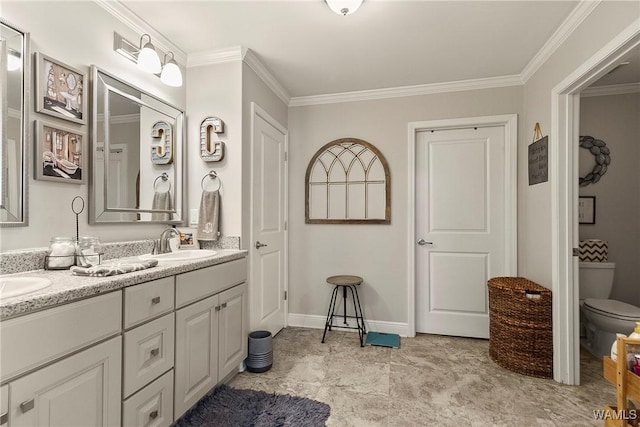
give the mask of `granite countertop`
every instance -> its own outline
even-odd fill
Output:
[[[34,276],[48,278],[52,283],[49,287],[32,293],[13,297],[0,299],[0,321],[58,305],[124,288],[129,286],[199,269],[246,257],[248,251],[235,249],[216,249],[217,254],[212,257],[190,261],[163,262],[152,268],[129,273],[106,277],[90,277],[73,275],[70,270],[38,270],[7,275],[4,277],[23,277]],[[122,261],[137,259],[137,257],[122,258]],[[109,264],[119,260],[108,260],[103,264]]]

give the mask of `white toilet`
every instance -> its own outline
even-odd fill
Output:
[[[581,337],[581,344],[593,354],[599,358],[610,353],[611,346],[616,338],[616,333],[630,334],[634,329],[636,322],[640,322],[640,308],[629,304],[614,300],[608,299],[612,288],[615,269],[615,263],[607,262],[579,262],[579,292],[581,316],[581,331],[585,331],[585,336]]]

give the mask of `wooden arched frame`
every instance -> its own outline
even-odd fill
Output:
[[[380,151],[373,145],[363,140],[355,138],[343,138],[329,142],[318,150],[308,164],[305,177],[305,223],[310,224],[389,224],[391,208],[390,203],[390,175],[388,163]],[[337,188],[344,185],[344,215],[331,214],[331,188]],[[355,186],[361,187],[361,193],[358,198],[364,198],[364,204],[361,208],[351,209],[356,202],[348,200],[351,190]],[[320,198],[326,201],[326,206],[312,206],[312,187]],[[344,181],[338,180],[332,180],[332,176],[344,172]],[[321,198],[324,186],[326,199]],[[356,174],[360,174],[360,179],[354,178]],[[324,174],[323,179],[319,180],[318,176]],[[380,188],[384,189],[384,194],[380,194]],[[322,168],[315,172],[315,168]],[[340,168],[336,172],[333,168]]]

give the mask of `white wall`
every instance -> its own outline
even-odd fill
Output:
[[[89,66],[93,64],[182,109],[186,106],[186,88],[171,88],[162,84],[158,78],[139,71],[135,65],[113,51],[113,32],[117,31],[129,40],[136,41],[139,36],[121,22],[117,20],[94,2],[74,2],[50,1],[28,2],[2,0],[2,18],[30,33],[32,52],[40,52],[69,65],[88,72]],[[80,234],[96,236],[107,242],[157,237],[164,226],[157,225],[110,225],[88,226],[88,219],[88,185],[80,185],[33,180],[33,150],[29,162],[29,227],[0,228],[0,250],[47,246],[51,237],[62,235],[73,235],[75,231],[75,217],[71,210],[71,201],[78,194],[87,201],[85,211],[80,218]],[[40,119],[58,121],[50,116],[35,113],[32,106],[31,120]],[[88,126],[79,127],[71,122],[60,120],[60,124],[80,129],[88,134]],[[85,99],[89,99],[90,86],[87,82],[84,86]]]
[[[220,194],[220,230],[223,236],[240,236],[242,231],[241,213],[242,209],[242,108],[241,104],[242,66],[240,60],[222,63],[188,68],[187,77],[189,82],[187,90],[187,171],[188,199],[189,209],[199,209],[202,192],[201,181],[210,170],[216,170],[222,183]],[[211,116],[220,118],[224,123],[224,133],[217,135],[225,144],[226,150],[223,160],[218,162],[204,162],[200,156],[200,125],[204,119]],[[185,218],[189,219],[189,211]]]
[[[407,236],[408,175],[408,123],[416,121],[507,114],[522,114],[522,87],[516,86],[493,89],[325,105],[294,107],[289,110],[290,158],[290,222],[289,312],[295,314],[326,316],[331,290],[325,281],[328,276],[339,274],[352,274],[362,276],[364,280],[360,295],[366,319],[404,324],[408,323],[407,302],[409,286],[407,272],[407,243],[416,236]],[[346,137],[355,137],[369,142],[379,149],[388,161],[391,175],[391,225],[345,225],[305,224],[304,203],[304,179],[308,162],[319,148],[330,141]]]
[[[519,242],[518,246],[519,262],[519,274],[547,287],[551,287],[552,263],[552,236],[551,187],[550,182],[529,186],[527,171],[527,152],[523,140],[528,145],[532,140],[534,125],[539,121],[544,135],[549,135],[551,124],[551,93],[552,89],[591,57],[608,42],[640,16],[640,2],[603,1],[595,9],[526,83],[524,87],[524,119],[520,123],[520,133],[521,149],[518,156],[519,182],[518,191],[519,207]],[[548,144],[558,143],[551,138]]]
[[[609,242],[609,261],[616,263],[612,298],[640,306],[640,193],[640,93],[633,93],[622,95],[587,97],[580,100],[580,135],[590,135],[604,141],[611,152],[612,162],[605,175],[596,183],[580,188],[580,196],[596,196],[596,223],[592,225],[579,225],[579,234],[581,239],[601,239]],[[593,155],[587,149],[580,149],[580,177],[591,171],[595,163]]]

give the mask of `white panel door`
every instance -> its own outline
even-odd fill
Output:
[[[219,300],[221,308],[220,312],[219,339],[219,357],[218,380],[221,381],[229,374],[239,368],[240,364],[247,356],[248,345],[247,332],[247,319],[248,321],[247,309],[248,305],[247,284],[242,284],[219,294]]]
[[[505,140],[503,127],[477,128],[418,132],[416,148],[416,332],[484,338],[489,336],[487,279],[505,274]]]
[[[112,426],[120,424],[121,388],[121,338],[117,337],[104,343],[97,345],[10,383],[11,409],[10,416],[11,426],[80,426],[84,427],[99,426]]]
[[[251,274],[250,306],[251,329],[269,330],[275,336],[285,325],[285,265],[286,261],[285,236],[286,203],[285,172],[285,160],[286,132],[276,122],[254,105],[253,126],[252,213]]]
[[[176,311],[176,325],[175,380],[175,403],[174,410],[176,420],[210,390],[214,387],[217,382],[218,374],[217,370],[218,364],[218,330],[219,326],[218,315],[220,308],[218,304],[218,294]]]

